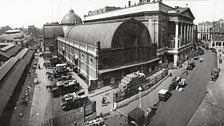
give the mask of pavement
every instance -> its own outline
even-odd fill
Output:
[[[150,126],[186,126],[192,117],[204,98],[206,94],[207,81],[208,82],[209,81],[210,73],[211,69],[216,66],[216,58],[214,54],[213,54],[209,51],[205,50],[205,54],[202,56],[204,60],[204,62],[199,62],[193,70],[192,73],[187,76],[186,80],[188,85],[184,88],[183,92],[178,92],[173,94],[169,100],[163,105],[159,106],[159,108],[156,113],[156,114],[152,119],[149,125]]]
[[[224,94],[224,63],[218,63],[218,58],[217,60],[218,66],[221,70],[219,78],[214,82],[215,81],[209,81],[207,87],[207,93],[204,99],[198,108],[194,115],[191,119],[188,125],[189,126],[223,126],[224,124],[224,98],[223,100]],[[217,53],[217,55],[218,57],[220,53]],[[222,59],[224,59],[223,57]]]
[[[42,69],[36,69],[37,77],[38,81],[40,81],[39,84],[35,85],[34,91],[32,104],[30,112],[30,116],[29,125],[32,126],[39,126],[43,125],[46,121],[52,118],[53,109],[51,108],[52,106],[50,100],[51,102],[51,94],[47,88],[46,87],[47,85],[51,85],[51,81],[48,80],[46,74],[47,70],[43,67],[44,59],[41,57],[39,57],[39,61],[38,64],[40,64],[41,68]]]
[[[173,76],[182,76],[180,77],[184,78],[184,76],[185,70],[183,69],[173,69],[168,71],[172,73],[172,77],[169,77],[159,84],[159,86],[152,91],[146,95],[141,97],[141,107],[144,111],[145,110],[150,107],[151,107],[156,103],[159,101],[158,96],[158,94],[159,90],[164,89],[168,89],[169,85],[171,84],[172,80]],[[139,98],[134,101],[130,103],[126,106],[122,107],[117,110],[118,111],[122,113],[127,116],[129,112],[133,110],[135,108],[140,106],[140,103]]]

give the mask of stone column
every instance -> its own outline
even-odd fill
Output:
[[[192,43],[192,25],[190,23],[190,26],[189,37],[190,35],[189,39],[189,43]]]
[[[181,47],[183,44],[183,36],[182,31],[183,33],[182,28],[183,30],[183,24],[180,23],[180,38],[181,38],[179,43],[179,47]]]
[[[189,24],[187,24],[186,33],[186,44],[190,43],[189,42]]]
[[[189,37],[188,43],[191,43],[191,24],[189,24],[189,36],[188,39]]]
[[[192,23],[191,29],[192,27],[191,32],[192,38],[191,39],[193,44],[194,38],[194,28]]]
[[[174,68],[176,68],[178,64],[177,65],[178,59],[179,59],[178,54],[174,54],[174,66],[173,64]]]
[[[184,23],[184,27],[183,31],[184,29],[184,35],[183,33],[184,39],[184,45],[186,45],[186,23]]]
[[[175,24],[175,49],[178,49],[178,38],[179,30],[179,26],[178,22],[175,22],[176,26]]]

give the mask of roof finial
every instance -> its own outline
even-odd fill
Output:
[[[72,9],[68,12],[73,13],[74,13],[74,10]]]

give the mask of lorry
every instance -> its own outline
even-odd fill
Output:
[[[89,98],[85,95],[80,95],[74,92],[73,93],[69,93],[63,96],[61,104],[61,107],[64,108],[62,109],[66,111],[74,108],[77,107],[83,106],[84,104],[88,99]]]
[[[52,93],[54,97],[59,97],[57,96],[63,95],[67,93],[72,93],[70,92],[78,91],[80,88],[80,84],[76,81],[78,80],[72,79],[74,80],[59,81],[56,83],[52,89]]]
[[[57,64],[54,70],[54,73],[59,74],[61,74],[69,72],[69,70],[67,68],[67,64],[63,63],[64,64]]]
[[[215,68],[214,67],[211,71],[211,80],[213,81],[217,79],[219,75],[219,70]]]

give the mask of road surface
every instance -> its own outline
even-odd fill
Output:
[[[205,49],[205,53],[203,57],[204,61],[195,67],[193,73],[192,72],[192,77],[187,79],[188,86],[186,86],[186,87],[182,93],[179,93],[172,96],[168,101],[166,105],[159,109],[157,113],[153,118],[149,125],[150,126],[186,126],[193,115],[197,109],[204,97],[205,97],[207,84],[210,79],[210,74],[211,70],[213,67],[217,67],[217,64],[216,55]]]

